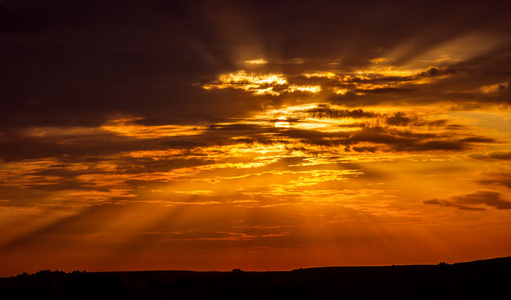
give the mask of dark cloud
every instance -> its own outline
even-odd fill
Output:
[[[418,116],[408,115],[402,112],[397,112],[390,115],[386,115],[386,124],[390,125],[399,126],[416,126],[439,127],[446,127],[451,130],[451,125],[454,127],[458,125],[452,124],[447,124],[448,120],[435,120],[433,121],[429,120],[425,120]]]
[[[349,118],[370,118],[375,117],[379,114],[373,112],[361,109],[351,109],[353,110],[345,109],[337,109],[330,106],[326,104],[320,104],[317,107],[298,112],[307,114],[313,118]]]
[[[511,151],[507,152],[503,151],[494,151],[496,152],[492,152],[484,154],[480,153],[472,154],[469,155],[470,158],[481,160],[511,160]]]
[[[462,140],[455,141],[445,138],[454,137],[454,133],[451,137],[448,133],[440,135],[429,133],[414,132],[407,130],[398,130],[382,127],[367,127],[369,128],[364,128],[350,136],[348,143],[367,142],[378,144],[382,144],[390,146],[392,150],[399,151],[460,151],[468,149],[472,146],[469,144],[476,141]]]
[[[465,143],[461,143],[452,141],[440,140],[432,140],[434,141],[420,142],[416,144],[411,147],[406,145],[406,148],[411,150],[426,151],[433,151],[437,150],[450,151],[458,151],[463,150],[468,148],[469,147]]]
[[[215,124],[209,126],[210,131],[211,130],[220,130],[239,131],[243,131],[253,133],[261,132],[267,127],[264,127],[260,125],[246,124]],[[274,124],[272,123],[267,124],[273,126]]]
[[[399,126],[407,125],[413,120],[409,118],[403,113],[399,112],[398,112],[393,115],[388,117],[387,116],[386,122],[387,124],[392,125],[401,125]]]
[[[85,159],[107,160],[108,156],[134,151],[179,149],[184,151],[217,145],[251,144],[255,143],[270,144],[276,143],[291,144],[290,138],[308,144],[330,146],[343,146],[348,150],[360,152],[390,151],[407,152],[446,151],[463,151],[485,144],[498,142],[493,138],[475,135],[460,134],[457,127],[446,120],[427,120],[423,116],[409,113],[379,113],[366,109],[345,109],[321,103],[315,107],[295,111],[287,118],[291,128],[275,128],[275,122],[279,121],[273,115],[263,119],[239,118],[227,120],[229,122],[215,123],[208,126],[188,126],[185,135],[177,136],[166,136],[164,127],[129,121],[125,124],[107,123],[105,127],[42,127],[22,129],[10,129],[2,134],[0,141],[0,158],[7,162],[43,158],[56,158],[63,162],[81,162]],[[307,128],[309,122],[320,122],[316,119],[332,122],[332,128],[348,128],[350,130],[324,131]],[[508,159],[509,152],[496,152],[485,155],[472,154],[470,157],[478,159]],[[119,130],[128,130],[124,134],[115,132],[117,127],[111,127],[113,131],[107,130],[111,124],[117,126]],[[153,136],[136,136],[154,131],[160,133]]]
[[[352,147],[353,150],[357,152],[369,152],[374,153],[376,152],[378,148],[376,147],[360,147],[354,146],[356,147]]]
[[[466,143],[495,143],[498,141],[492,138],[478,137],[467,137],[469,138],[460,139],[459,142]]]
[[[77,0],[59,0],[55,1],[41,0],[28,0],[24,1],[7,0],[0,2],[0,26],[2,33],[27,34],[38,34],[58,28],[69,27],[76,29],[86,25],[90,25],[96,22],[105,22],[108,20],[129,24],[129,19],[137,17],[145,24],[150,23],[158,24],[158,19],[149,17],[157,15],[178,17],[187,14],[188,8],[180,3],[172,1],[154,0],[140,1],[128,0],[121,3],[119,1]]]
[[[503,200],[500,193],[488,191],[479,191],[474,193],[460,196],[453,196],[452,199],[459,203],[474,204],[485,204],[489,206],[492,206],[498,209],[511,209],[511,202]]]
[[[507,86],[505,85],[499,85],[498,88],[499,93],[506,95],[509,95],[511,92],[511,81],[509,82],[508,82]],[[511,75],[510,73],[509,75]]]
[[[58,180],[54,180],[54,182],[48,182],[45,177],[41,177],[42,181],[40,182],[36,179],[32,179],[29,184],[25,184],[24,188],[29,189],[41,190],[46,191],[54,191],[77,190],[81,190],[108,191],[110,188],[94,186],[89,183],[80,180],[67,178],[61,178]]]
[[[477,192],[469,194],[450,197],[450,201],[446,200],[442,200],[434,199],[423,201],[424,204],[437,205],[447,207],[453,207],[464,210],[484,210],[484,208],[469,206],[465,205],[471,205],[484,204],[488,206],[494,207],[497,209],[511,209],[511,202],[506,200],[502,199],[502,194],[497,192],[487,191],[477,191]]]
[[[385,88],[381,88],[361,89],[354,89],[354,92],[373,94],[395,93],[407,93],[412,91],[412,89],[404,88],[384,87]]]
[[[417,76],[424,77],[440,76],[445,75],[454,74],[457,72],[456,69],[449,67],[430,67],[427,71],[417,74]]]
[[[403,65],[431,49],[477,29],[508,34],[511,25],[507,21],[508,4],[498,1],[459,1],[418,3],[346,2],[320,1],[311,12],[309,3],[290,1],[274,1],[270,4],[257,1],[204,1],[182,2],[157,0],[141,1],[39,1],[9,1],[0,3],[0,27],[3,33],[0,40],[3,46],[0,52],[3,108],[0,114],[0,132],[10,127],[47,126],[98,126],[105,122],[110,114],[119,112],[139,116],[154,124],[193,123],[204,121],[220,122],[234,116],[245,115],[264,101],[278,105],[282,99],[293,99],[290,95],[255,99],[226,91],[220,94],[206,93],[196,84],[213,80],[219,74],[238,70],[242,60],[266,56],[271,63],[259,70],[277,69],[286,74],[296,74],[328,66],[341,73],[350,69],[356,71],[372,64],[368,61],[409,43],[408,51],[391,62],[396,66]],[[380,103],[420,101],[418,97],[398,93],[410,91],[409,87],[388,87],[359,91],[371,96],[366,98],[349,94],[339,97],[347,106],[353,101],[360,105]],[[480,74],[502,67],[502,61],[507,61],[510,53],[502,51],[487,57],[484,54],[460,67],[479,70],[472,79],[480,80]],[[430,67],[420,76],[457,75],[453,66]],[[404,82],[411,79],[404,76],[384,76],[371,82]],[[443,98],[434,93],[423,101],[438,101]],[[503,86],[500,98],[505,97],[507,88]],[[329,47],[316,47],[326,43]],[[330,94],[331,102],[337,99]]]
[[[433,199],[429,200],[423,201],[424,204],[437,205],[444,207],[453,207],[457,208],[461,210],[465,210],[482,211],[487,210],[483,208],[473,207],[469,207],[461,205],[456,204],[450,201],[444,200]]]
[[[367,74],[369,75],[359,76],[352,76],[348,75],[341,79],[345,82],[363,83],[367,84],[371,83],[392,82],[396,82],[409,81],[413,80],[413,77],[409,76],[389,76],[377,74],[376,75],[372,74]]]
[[[484,185],[501,185],[506,186],[506,187],[511,189],[511,173],[492,173],[487,175],[488,179],[486,179],[478,180],[477,182]]]
[[[142,141],[138,139],[106,133],[93,136],[78,136],[66,138],[60,137],[34,137],[22,135],[14,137],[4,138],[0,140],[0,159],[7,161],[12,161],[53,157],[60,158],[72,157],[74,161],[79,161],[84,157],[101,157],[98,159],[103,160],[106,156],[125,151],[131,151],[148,149],[164,149],[167,147],[155,141]]]

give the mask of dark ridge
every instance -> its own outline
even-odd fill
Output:
[[[231,272],[161,271],[111,272],[86,272],[74,271],[70,273],[46,270],[31,274],[23,274],[7,278],[0,278],[0,299],[511,299],[511,256],[463,263],[448,264],[443,262],[436,265],[413,265],[370,267],[329,267],[298,269],[292,271],[268,272],[246,272],[236,268]]]

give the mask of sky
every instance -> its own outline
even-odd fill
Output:
[[[4,0],[0,2],[0,92],[0,277],[46,269],[67,271],[172,270],[289,270],[307,267],[452,263],[511,255],[511,26],[509,1],[150,1]]]

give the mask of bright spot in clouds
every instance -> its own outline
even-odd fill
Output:
[[[312,94],[316,94],[321,91],[321,87],[318,85],[305,85],[289,84],[288,79],[285,75],[273,73],[265,74],[248,73],[243,70],[241,70],[235,73],[222,74],[218,76],[218,80],[212,83],[206,84],[202,86],[205,90],[218,89],[228,89],[226,88],[238,89],[253,93],[255,95],[269,95],[278,96],[284,93],[303,92]]]
[[[263,58],[259,58],[259,59],[250,60],[246,60],[245,63],[250,64],[254,64],[258,65],[262,64],[266,64],[269,62]]]
[[[290,127],[290,123],[288,122],[286,117],[282,116],[280,117],[279,117],[275,123],[275,127],[278,128],[288,128]]]

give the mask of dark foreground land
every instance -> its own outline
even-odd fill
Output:
[[[228,272],[155,271],[135,272],[106,272],[90,273],[76,271],[72,273],[41,271],[35,274],[24,274],[8,278],[0,278],[0,299],[511,299],[511,257],[464,263],[431,265],[378,267],[335,267],[302,269],[285,272],[244,272],[238,269]]]

